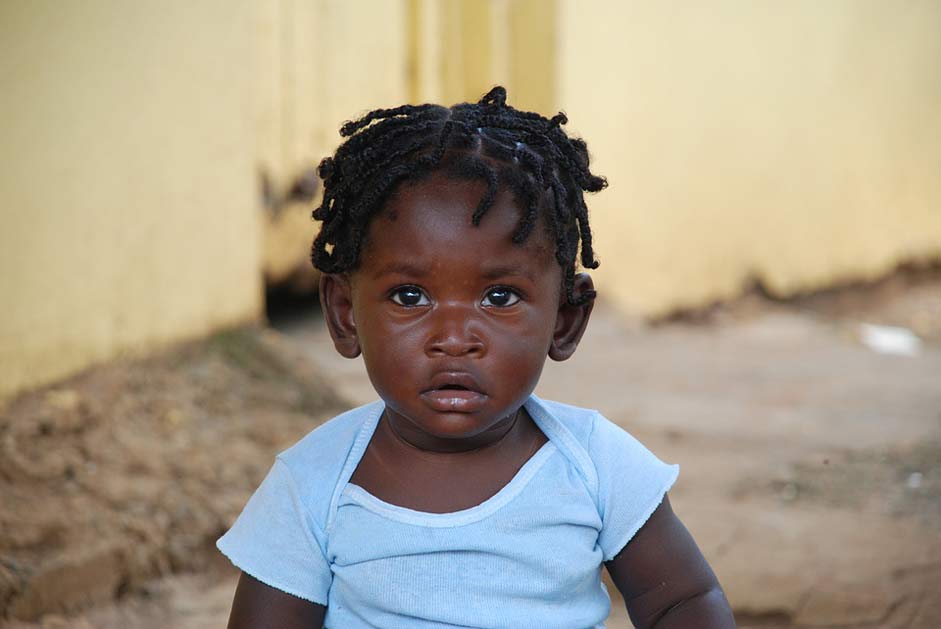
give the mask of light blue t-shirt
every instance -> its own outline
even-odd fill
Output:
[[[531,397],[524,406],[548,440],[500,492],[473,508],[442,514],[421,512],[386,503],[349,481],[373,434],[384,409],[382,401],[354,409],[322,425],[281,454],[230,530],[217,541],[217,547],[241,570],[278,590],[327,606],[326,627],[344,629],[375,627],[419,629],[453,627],[566,629],[603,627],[611,602],[600,578],[602,563],[615,557],[651,515],[677,477],[678,466],[664,464],[630,435],[596,412]]]

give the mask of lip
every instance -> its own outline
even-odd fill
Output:
[[[478,411],[484,406],[489,397],[481,388],[477,381],[471,374],[464,372],[441,372],[432,377],[429,388],[421,392],[420,397],[432,409],[439,412],[447,412],[470,413]],[[450,386],[460,387],[462,388],[445,388]]]
[[[483,393],[482,389],[474,376],[466,372],[452,371],[436,373],[431,379],[430,386],[422,393],[439,390],[449,390],[452,392],[461,392],[462,389],[465,390],[478,393]],[[445,389],[449,386],[462,387],[459,389]]]
[[[421,399],[432,409],[439,412],[473,413],[482,409],[487,401],[488,396],[480,392],[465,390],[433,389],[420,394]]]

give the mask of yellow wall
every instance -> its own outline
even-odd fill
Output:
[[[572,128],[586,137],[598,172],[609,177],[610,188],[589,201],[601,265],[597,275],[601,290],[627,309],[652,315],[735,295],[749,277],[759,277],[774,294],[785,295],[847,279],[877,276],[902,260],[941,256],[941,3],[930,0],[897,3],[874,0],[807,0],[787,2],[728,0],[677,3],[607,0],[559,0],[559,102],[570,115]]]
[[[377,107],[388,107],[407,102],[436,102],[449,104],[478,98],[498,83],[509,86],[515,106],[554,114],[556,90],[556,45],[555,4],[538,0],[269,0],[258,13],[259,53],[263,67],[257,101],[259,114],[259,166],[277,190],[285,191],[301,171],[313,168],[323,156],[332,152],[341,140],[337,132],[341,123]],[[292,203],[264,222],[263,268],[266,279],[273,282],[296,282],[298,270],[309,267],[309,251],[314,228],[309,219],[311,204]]]
[[[437,102],[448,105],[464,101],[475,101],[496,84],[507,86],[513,106],[545,113],[555,113],[557,84],[557,46],[556,3],[544,0],[410,0],[408,4],[409,20],[408,27],[410,98],[413,102]]]
[[[65,375],[128,350],[142,350],[260,316],[262,276],[286,275],[298,264],[305,264],[316,227],[309,218],[311,205],[289,204],[274,216],[262,215],[260,179],[267,176],[277,196],[283,194],[299,173],[312,168],[339,143],[338,129],[343,120],[408,98],[407,0],[303,0],[126,2],[91,0],[84,2],[9,2],[0,4],[0,149],[0,201],[3,205],[0,234],[0,292],[4,305],[0,318],[0,397]]]
[[[376,108],[408,101],[407,6],[405,0],[268,0],[256,3],[255,25],[258,66],[255,96],[258,168],[273,183],[276,193],[283,194],[301,172],[312,169],[342,141],[337,131],[343,122]],[[291,276],[298,267],[309,267],[309,252],[316,226],[310,218],[312,203],[291,203],[264,222],[263,271],[266,278],[277,282]]]
[[[255,40],[246,40],[247,47],[257,47],[259,59],[255,103],[257,118],[259,165],[283,186],[298,172],[314,166],[340,143],[338,130],[342,123],[378,107],[407,101],[406,0],[267,0],[255,3]]]
[[[305,260],[314,231],[309,204],[292,206],[262,221],[259,182],[265,175],[279,194],[338,144],[338,125],[373,108],[412,100],[450,103],[477,98],[496,82],[509,86],[511,104],[549,114],[564,107],[612,186],[590,202],[601,268],[596,276],[603,295],[627,310],[653,315],[734,295],[754,276],[779,295],[885,272],[899,261],[941,255],[941,4],[929,0],[889,3],[874,0],[658,2],[651,0],[219,0],[156,2],[13,0],[0,4],[0,381],[0,396],[61,376],[124,351],[149,347],[259,316],[262,273],[284,273]]]
[[[900,262],[941,257],[941,4],[932,0],[892,3],[869,0],[798,1],[782,3],[717,0],[706,3],[666,3],[653,0],[410,0],[411,100],[450,103],[477,98],[494,83],[509,85],[510,104],[550,114],[563,107],[572,121],[568,129],[587,139],[597,172],[607,176],[612,186],[589,201],[601,267],[595,275],[603,296],[626,311],[654,316],[735,296],[757,278],[773,294],[785,296],[847,280],[874,278]]]
[[[0,303],[0,395],[67,374],[92,362],[257,317],[260,309],[258,193],[253,150],[255,135],[251,102],[253,63],[251,1],[149,2],[96,1],[64,2],[32,0],[0,3]]]

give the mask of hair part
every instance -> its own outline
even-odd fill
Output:
[[[590,173],[587,146],[581,138],[570,138],[561,127],[568,122],[563,112],[548,119],[537,113],[518,110],[506,104],[506,89],[497,85],[476,103],[464,103],[448,108],[433,104],[413,105],[374,110],[357,120],[344,123],[339,133],[348,139],[332,155],[321,162],[317,172],[325,183],[322,204],[313,211],[313,218],[323,223],[313,244],[311,257],[314,267],[325,273],[345,273],[356,269],[368,226],[400,183],[422,179],[435,172],[459,179],[481,179],[487,187],[471,219],[477,226],[503,187],[510,191],[523,212],[512,240],[517,244],[528,239],[541,213],[555,242],[555,257],[563,272],[563,289],[567,302],[577,306],[595,298],[594,290],[574,295],[574,278],[579,257],[583,268],[597,269],[584,192],[597,192],[608,186],[605,179]]]

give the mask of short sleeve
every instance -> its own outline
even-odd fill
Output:
[[[610,561],[618,554],[643,525],[660,504],[678,476],[679,466],[665,464],[631,435],[599,414],[595,416],[594,423],[589,442],[589,454],[593,461],[598,475],[598,489],[597,502],[603,525],[598,542],[603,554],[603,561]]]
[[[311,520],[299,499],[297,490],[289,469],[283,461],[276,459],[275,463],[228,532],[216,542],[216,546],[239,569],[271,587],[317,604],[326,605],[332,578],[330,567],[325,555],[325,538],[319,527]]]

